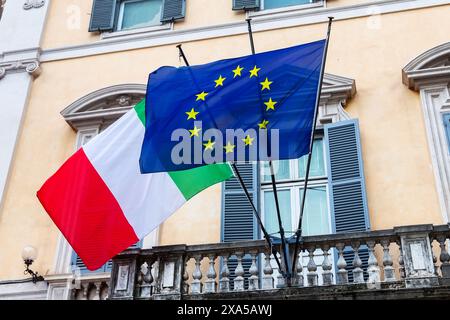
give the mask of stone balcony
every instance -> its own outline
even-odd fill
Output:
[[[425,297],[430,298],[450,298],[450,258],[447,248],[450,231],[449,225],[415,225],[384,230],[303,237],[291,285],[287,285],[285,279],[278,271],[273,254],[279,252],[279,246],[269,248],[264,240],[214,244],[161,246],[150,249],[139,249],[127,250],[114,258],[110,282],[108,299],[149,300],[184,299],[189,300],[204,299],[400,299]],[[292,256],[294,244],[290,244],[290,251]]]

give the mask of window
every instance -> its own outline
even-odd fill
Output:
[[[186,6],[186,0],[93,0],[93,4],[89,28],[89,32],[109,32],[142,28],[145,28],[136,32],[153,31],[157,29],[164,28],[163,23],[169,26],[176,20],[184,19]],[[116,35],[123,33],[117,32]]]
[[[162,4],[162,0],[124,0],[126,1],[121,1],[119,15],[116,30],[122,30],[159,25],[161,24],[160,20],[161,16]]]
[[[279,8],[291,6],[306,4],[317,2],[317,0],[262,0],[262,6],[263,10]]]
[[[447,113],[443,115],[444,123],[444,129],[446,133],[448,146],[449,155],[450,153],[450,113]]]
[[[314,142],[313,155],[311,160],[310,177],[305,205],[302,227],[302,235],[314,235],[327,234],[331,233],[329,208],[328,207],[328,192],[327,188],[328,180],[325,163],[323,137],[317,137]],[[300,213],[301,201],[303,194],[304,179],[306,170],[307,156],[304,156],[299,159],[274,161],[274,167],[281,215],[284,228],[288,237],[295,233]],[[277,236],[279,229],[274,197],[271,181],[269,165],[265,163],[262,168],[261,186],[262,196],[262,204],[264,212],[264,222],[268,232]]]

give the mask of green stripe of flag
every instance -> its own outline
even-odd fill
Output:
[[[212,185],[230,178],[233,176],[233,171],[228,163],[223,163],[221,164],[215,164],[203,166],[189,170],[169,172],[168,173],[183,195],[186,200],[190,199],[199,192]],[[145,128],[145,99],[143,99],[135,106],[135,110],[139,119]]]

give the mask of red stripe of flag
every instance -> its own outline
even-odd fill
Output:
[[[36,194],[45,209],[75,251],[83,261],[89,270],[96,270],[107,262],[110,258],[124,250],[139,240],[126,218],[116,199],[88,159],[83,149],[81,147],[73,156],[69,158],[55,174],[49,178]]]

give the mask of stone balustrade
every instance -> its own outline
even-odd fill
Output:
[[[81,278],[77,278],[73,279],[71,287],[72,287],[70,300],[106,300],[108,297],[110,277],[106,275],[101,277],[94,275],[89,277]]]
[[[339,288],[343,290],[362,290],[411,289],[437,287],[450,284],[450,256],[447,249],[447,242],[450,235],[450,226],[414,225],[387,230],[360,232],[304,237],[301,242],[296,266],[289,285],[280,272],[273,255],[280,251],[279,245],[274,245],[271,250],[263,240],[213,244],[163,246],[145,250],[135,249],[126,251],[114,258],[109,299],[205,299],[217,297],[232,298],[246,297],[266,293],[283,295],[284,290],[314,288],[315,292],[320,292],[321,288]],[[288,258],[292,262],[294,244],[289,244],[290,254]]]

